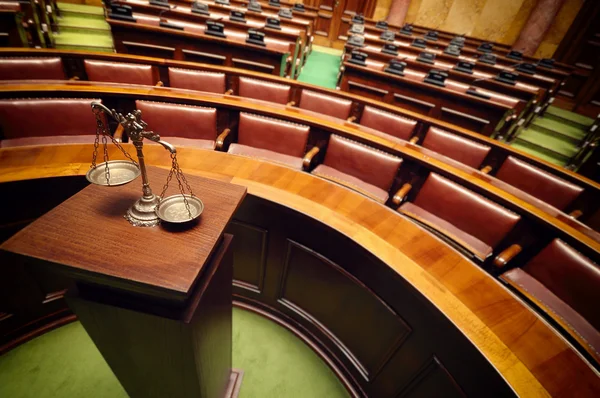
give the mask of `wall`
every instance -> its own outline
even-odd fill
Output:
[[[508,44],[514,43],[536,3],[536,0],[412,0],[407,15],[406,22],[468,35],[486,40]],[[551,56],[564,36],[585,0],[566,0],[557,17],[547,34],[536,55],[546,57]],[[373,18],[377,20],[387,17],[392,0],[378,0]]]

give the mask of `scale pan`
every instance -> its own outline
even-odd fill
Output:
[[[89,170],[86,174],[86,179],[93,184],[105,186],[118,186],[126,184],[137,178],[141,173],[139,167],[130,161],[118,160],[114,160],[112,161],[104,162]],[[105,165],[108,164],[109,172],[110,172],[109,183],[107,183],[105,172]]]
[[[191,221],[199,217],[202,213],[204,209],[204,205],[202,201],[196,197],[186,194],[185,197],[188,202],[191,214],[191,218],[184,201],[183,195],[179,194],[177,195],[169,196],[161,201],[156,213],[157,215],[162,221],[172,223],[183,223]]]

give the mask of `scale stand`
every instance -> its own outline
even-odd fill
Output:
[[[184,223],[193,221],[200,216],[204,208],[202,201],[194,195],[186,179],[177,162],[177,155],[175,147],[168,143],[161,140],[159,135],[151,131],[146,131],[147,124],[141,119],[141,111],[137,110],[124,116],[120,113],[110,109],[98,102],[91,102],[92,112],[96,115],[97,127],[91,168],[86,175],[87,180],[94,184],[105,186],[117,186],[127,184],[142,175],[142,197],[135,202],[128,210],[124,217],[134,226],[152,227],[158,225],[162,221],[172,223]],[[171,153],[172,166],[160,196],[154,194],[150,186],[146,170],[143,151],[143,138],[159,143]],[[131,140],[136,149],[138,162],[109,134],[103,113],[108,115],[117,121]],[[107,147],[108,137],[118,147],[129,160],[109,161]],[[177,178],[180,194],[164,198],[166,191],[173,176]],[[104,163],[96,164],[100,136],[102,136]],[[189,193],[185,194],[184,185]]]

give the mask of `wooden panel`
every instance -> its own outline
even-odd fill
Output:
[[[234,285],[251,290],[256,293],[261,293],[263,286],[266,261],[266,254],[268,234],[267,230],[239,221],[232,221],[226,231],[236,237],[233,244],[234,250]]]
[[[402,398],[406,397],[417,398],[441,397],[448,398],[463,398],[467,396],[458,385],[454,379],[436,357],[434,357],[422,367],[413,380],[402,392],[397,395],[398,398]],[[494,395],[491,391],[489,395]]]

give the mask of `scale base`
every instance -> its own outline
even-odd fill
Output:
[[[134,226],[139,227],[152,227],[158,225],[160,221],[155,211],[156,207],[160,203],[160,198],[153,194],[149,197],[143,196],[130,207],[124,217],[126,219]]]

